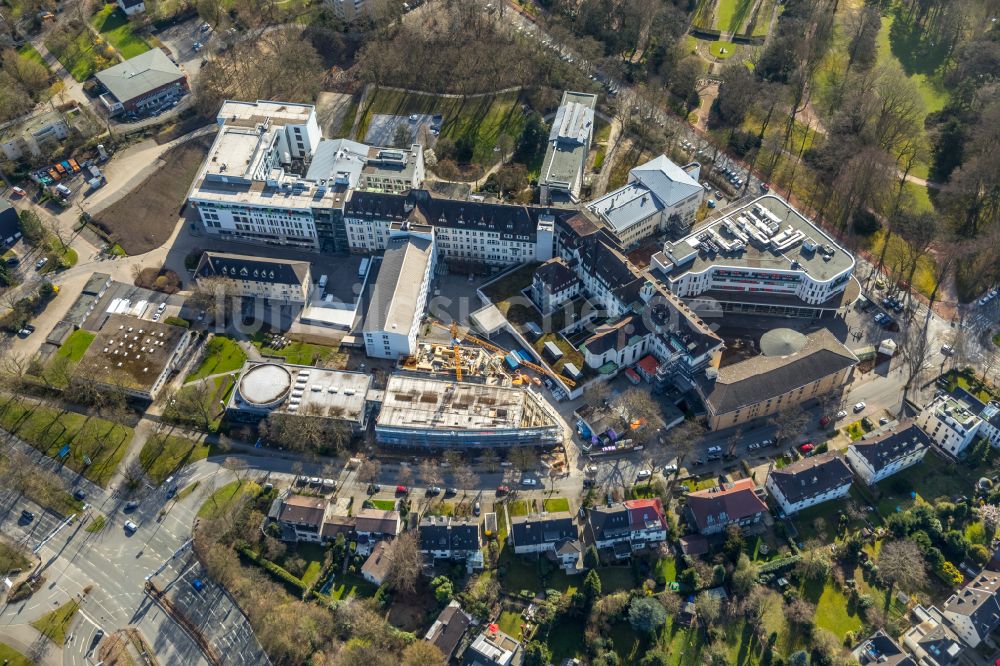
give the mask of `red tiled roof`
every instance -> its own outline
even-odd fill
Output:
[[[661,501],[658,497],[652,499],[630,500],[623,502],[629,512],[630,524],[633,530],[647,529],[649,523],[652,521],[658,522],[661,527],[666,528],[666,520]]]
[[[639,368],[649,375],[653,375],[656,373],[658,366],[657,360],[652,355],[648,355],[641,359],[638,363]]]
[[[750,517],[767,509],[766,505],[755,492],[755,482],[751,479],[742,479],[726,486],[687,493],[687,507],[694,518],[700,531],[712,524],[726,523]],[[709,516],[714,517],[711,524],[708,520]]]
[[[629,378],[638,383],[641,379],[637,373],[631,368],[628,368],[625,373]]]

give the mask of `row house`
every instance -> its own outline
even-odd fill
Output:
[[[425,516],[419,524],[421,553],[432,559],[442,559],[465,562],[469,571],[483,569],[482,540],[482,530],[477,518],[456,518],[444,516]]]

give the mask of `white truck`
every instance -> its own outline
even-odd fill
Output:
[[[318,285],[319,289],[323,290],[326,286],[328,281],[328,276],[324,274],[325,275],[321,275],[320,280],[319,278]]]

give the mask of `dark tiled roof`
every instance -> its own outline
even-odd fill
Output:
[[[551,291],[557,292],[567,288],[580,280],[576,275],[567,265],[562,259],[556,258],[543,263],[535,272],[533,278],[550,287]]]
[[[820,329],[809,336],[808,340],[800,351],[789,356],[775,357],[760,355],[721,369],[715,382],[708,382],[703,389],[707,404],[714,415],[723,414],[779,396],[857,364],[857,358],[830,333],[825,329]]]
[[[237,280],[254,281],[275,284],[302,285],[306,279],[309,269],[309,262],[275,259],[225,253],[203,252],[196,273],[197,277],[222,277]]]
[[[860,666],[916,666],[916,662],[908,655],[883,631],[879,630],[860,644],[853,652]]]
[[[620,351],[628,346],[637,337],[645,337],[649,333],[641,317],[628,315],[613,323],[600,326],[594,334],[583,343],[589,352],[596,355],[600,355],[612,350]]]
[[[900,429],[887,432],[871,439],[864,439],[855,442],[850,446],[867,461],[875,471],[879,471],[890,464],[909,455],[916,450],[929,448],[931,442],[930,438],[918,427],[911,420],[905,424],[900,424]]]
[[[1000,572],[984,570],[971,582],[951,596],[946,602],[943,608],[945,613],[953,613],[966,616],[972,624],[979,636],[984,638],[1000,625],[1000,601],[997,596],[1000,585]]]
[[[686,506],[689,514],[694,520],[699,531],[714,526],[752,517],[756,514],[767,511],[766,505],[755,492],[755,485],[752,479],[744,479],[734,483],[726,484],[721,487],[688,493]]]
[[[356,515],[355,525],[358,532],[390,534],[393,535],[398,534],[400,515],[397,511],[389,511],[378,509],[361,509]]]
[[[0,240],[14,237],[14,235],[20,233],[20,226],[19,217],[16,209],[6,200],[0,198]]]
[[[790,504],[838,488],[851,481],[852,473],[842,458],[830,453],[805,458],[780,469],[771,469],[770,479]]]
[[[624,254],[616,249],[617,245],[615,240],[603,230],[589,237],[580,254],[580,262],[584,271],[596,277],[609,290],[627,297],[634,290],[636,298],[644,280],[632,270]],[[619,297],[625,302],[631,301]]]
[[[404,220],[418,216],[419,220],[432,226],[496,232],[534,240],[539,216],[552,215],[559,219],[570,213],[559,209],[434,198],[427,190],[414,190],[406,194],[392,194],[354,191],[349,201],[345,203],[344,214],[349,217],[394,220]]]
[[[627,535],[631,532],[629,510],[622,504],[616,504],[610,507],[602,506],[595,506],[588,511],[588,522],[590,535],[593,541],[602,541],[617,538]]]
[[[573,521],[572,515],[567,512],[558,512],[547,514],[534,514],[512,518],[511,536],[516,546],[524,546],[550,543],[554,544],[562,539],[578,537],[578,531]]]
[[[440,516],[430,516],[424,518],[420,524],[420,536],[421,550],[425,551],[444,550],[451,550],[470,551],[479,549],[481,543],[479,522],[471,518],[451,518]]]
[[[296,524],[308,524],[318,527],[322,524],[327,504],[326,499],[293,495],[282,502],[279,517],[279,521]]]
[[[459,643],[472,623],[472,618],[462,610],[458,602],[453,600],[441,612],[425,636],[425,640],[429,641],[439,648],[447,661],[450,659]]]

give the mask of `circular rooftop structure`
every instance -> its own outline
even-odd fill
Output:
[[[290,390],[292,381],[291,375],[287,369],[279,365],[268,363],[254,366],[244,374],[239,385],[239,393],[244,402],[260,408],[273,408],[282,402],[287,396]]]
[[[801,350],[807,342],[807,337],[801,333],[788,328],[776,328],[765,333],[760,339],[760,350],[763,355],[771,357],[778,357],[791,355]]]

